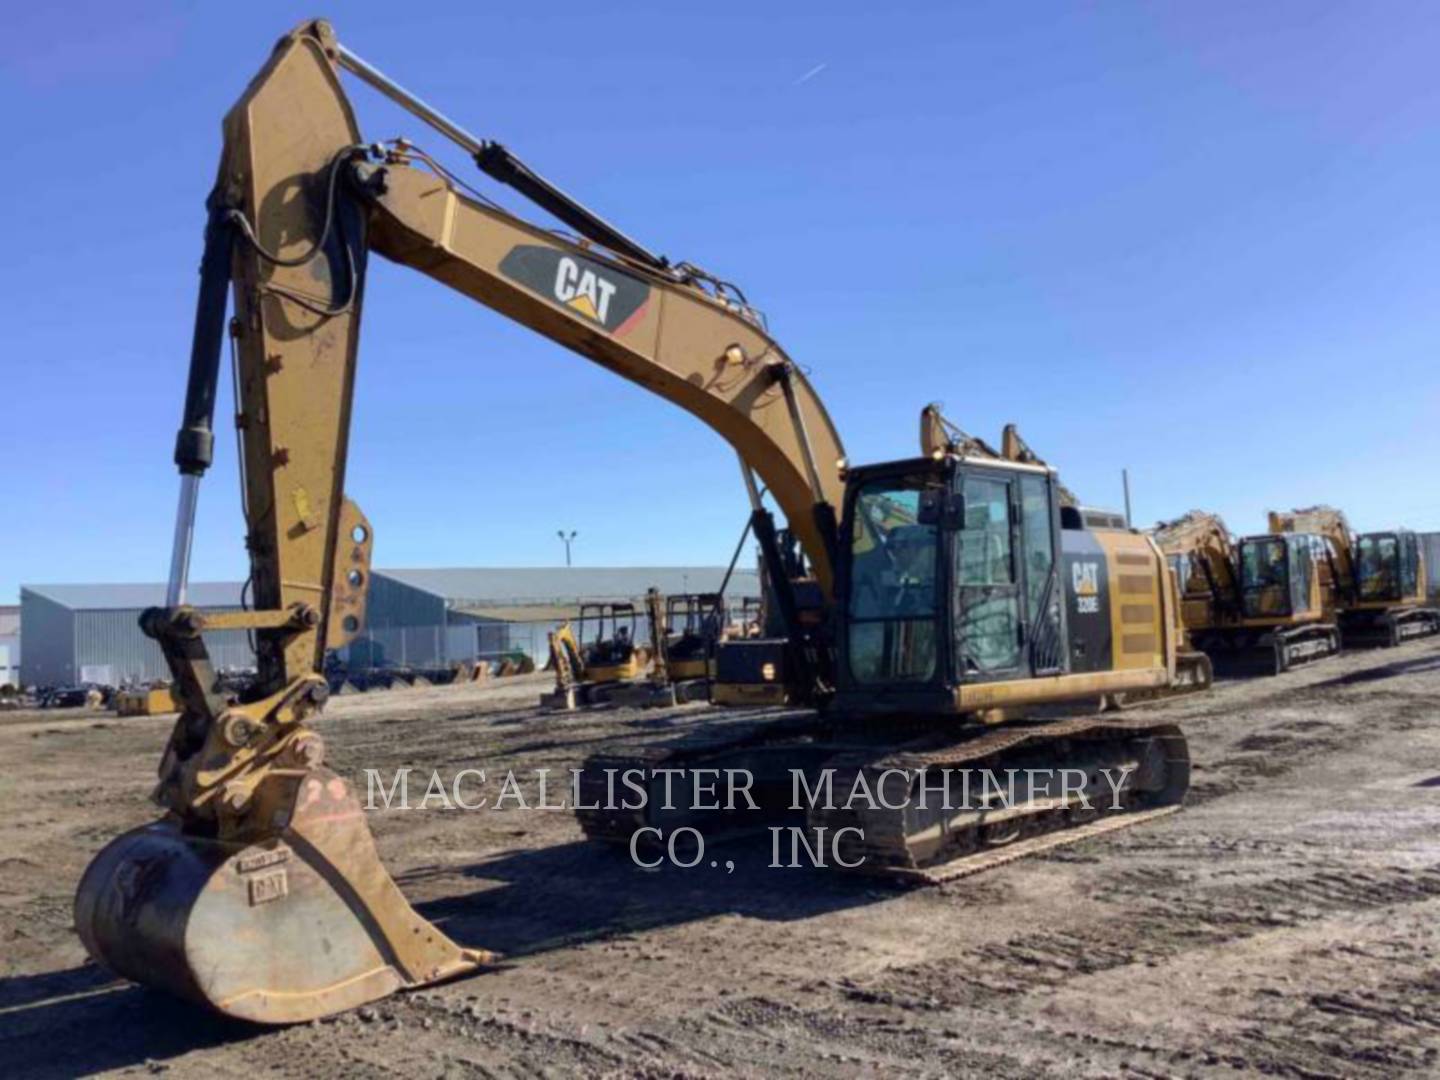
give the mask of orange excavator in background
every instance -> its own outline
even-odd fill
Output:
[[[1219,515],[1193,510],[1182,517],[1156,526],[1151,532],[1168,561],[1180,588],[1182,617],[1192,645],[1215,659],[1245,664],[1258,659],[1277,675],[1300,663],[1335,654],[1342,642],[1336,620],[1338,583],[1343,576],[1334,553],[1322,536],[1309,532],[1273,533],[1234,540]]]
[[[1408,639],[1440,632],[1440,608],[1434,607],[1429,595],[1428,568],[1416,533],[1403,529],[1355,534],[1342,511],[1323,505],[1286,512],[1270,512],[1269,523],[1273,533],[1309,533],[1323,536],[1334,550],[1340,584],[1340,627],[1345,644],[1380,644],[1393,647]]]
[[[656,255],[544,180],[500,144],[471,135],[342,46],[326,22],[307,22],[285,36],[226,117],[220,166],[211,192],[185,406],[174,454],[182,482],[166,604],[141,617],[168,662],[180,711],[159,766],[160,820],[117,837],[92,860],[76,892],[75,925],[91,956],[115,972],[256,1023],[304,1021],[486,965],[490,953],[456,943],[412,909],[382,865],[351,783],[325,766],[326,747],[310,723],[328,699],[323,657],[362,631],[374,532],[344,487],[367,262],[376,254],[419,272],[690,412],[737,451],[781,636],[719,643],[717,668],[731,646],[749,648],[756,681],[782,679],[798,709],[725,726],[743,737],[672,748],[642,764],[751,768],[762,774],[828,769],[888,786],[881,802],[856,819],[822,804],[806,821],[850,838],[836,852],[841,863],[912,880],[959,874],[1177,810],[1190,780],[1186,739],[1172,720],[1094,714],[1044,717],[1039,708],[1170,688],[1193,682],[1171,574],[1150,538],[1068,504],[1054,469],[956,438],[927,438],[920,456],[863,467],[850,464],[824,405],[739,290],[696,266]],[[208,612],[188,604],[185,592],[200,479],[211,464],[220,359],[231,342],[252,610]],[[481,170],[562,222],[569,234],[524,222],[476,192],[410,141],[365,141],[339,78],[348,71],[466,150]],[[926,797],[943,769],[1023,770],[1037,780],[1016,802],[956,807]],[[208,655],[207,634],[244,629],[256,640],[258,677],[240,697],[224,691]],[[580,814],[590,836],[629,839],[637,820]],[[763,491],[781,512],[798,557],[787,557]],[[604,770],[592,760],[581,788]]]

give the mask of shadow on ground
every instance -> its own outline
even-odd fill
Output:
[[[460,943],[481,945],[512,957],[730,914],[772,921],[790,921],[895,898],[898,886],[829,870],[769,866],[772,856],[770,836],[711,843],[694,868],[665,865],[649,871],[634,864],[625,848],[580,841],[541,849],[503,853],[468,868],[465,875],[497,883],[472,893],[416,906]],[[677,848],[677,855],[688,863],[694,850]],[[791,859],[787,840],[782,849],[782,862]],[[426,874],[422,871],[405,877],[402,885]]]
[[[472,892],[416,905],[458,942],[519,957],[730,913],[761,919],[787,921],[894,898],[895,886],[813,869],[769,868],[771,842],[767,838],[713,844],[696,868],[637,868],[624,849],[578,841],[540,850],[502,853],[462,871],[466,879],[490,883]],[[216,1016],[199,1007],[117,980],[92,963],[62,971],[0,979],[0,1077],[43,1080],[146,1065],[159,1072],[167,1061],[192,1051],[253,1038],[271,1030]],[[421,869],[400,877],[401,887],[434,878],[454,878],[455,870]]]
[[[10,1080],[52,1080],[151,1063],[157,1071],[169,1059],[200,1049],[254,1037],[264,1029],[219,1017],[187,1003],[116,980],[97,965],[87,964],[58,972],[0,978],[0,1075]]]
[[[1315,684],[1318,689],[1338,687],[1385,679],[1399,675],[1423,673],[1440,669],[1440,656],[1428,655],[1393,662],[1344,674]]]
[[[1440,656],[1425,655],[1356,670],[1311,684],[1306,690],[1320,690],[1386,679],[1398,675],[1422,673],[1440,668]],[[1258,651],[1250,655],[1219,655],[1213,659],[1216,683],[1240,683],[1274,676],[1273,661],[1268,652]],[[1313,665],[1323,664],[1333,657],[1323,657],[1294,665],[1291,671],[1305,671]],[[1350,652],[1366,651],[1382,655],[1382,650],[1377,647],[1369,649],[1357,649]]]

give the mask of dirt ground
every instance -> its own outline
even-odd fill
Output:
[[[1222,683],[1212,694],[1151,707],[1184,722],[1197,772],[1182,813],[945,886],[905,889],[820,871],[766,869],[768,843],[726,849],[737,870],[639,870],[623,855],[585,843],[569,814],[555,811],[388,811],[369,814],[384,860],[419,909],[459,941],[505,952],[501,968],[326,1021],[282,1030],[249,1029],[113,979],[89,963],[72,929],[71,892],[89,857],[113,835],[154,816],[145,799],[170,720],[76,712],[0,714],[0,1076],[44,1077],[108,1071],[196,1076],[645,1075],[983,1073],[993,1076],[1262,1074],[1303,1077],[1440,1075],[1440,641],[1334,658],[1281,677]],[[363,768],[567,768],[610,740],[667,737],[707,720],[707,709],[541,716],[532,706],[543,676],[492,689],[446,688],[339,699],[321,722],[335,768],[361,782]]]

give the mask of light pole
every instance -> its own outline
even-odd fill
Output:
[[[572,529],[568,534],[563,530],[557,530],[557,535],[565,547],[565,566],[571,567],[571,545],[579,533]]]

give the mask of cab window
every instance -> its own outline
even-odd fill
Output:
[[[1020,661],[1020,607],[1011,537],[1010,484],[1007,480],[968,474],[964,479],[964,522],[957,542],[957,585],[956,646],[962,675],[989,675],[1018,668]]]
[[[1394,535],[1370,535],[1360,537],[1358,547],[1357,574],[1361,599],[1384,600],[1394,597],[1397,593],[1398,548],[1397,539]]]
[[[848,662],[852,676],[859,682],[918,682],[933,679],[937,664],[936,613],[939,558],[939,527],[920,523],[920,498],[926,482],[920,478],[890,478],[866,484],[856,495],[852,508],[851,556],[849,597]]]
[[[1282,537],[1267,537],[1243,542],[1241,550],[1241,579],[1244,613],[1248,618],[1290,614],[1290,598],[1286,545]]]

